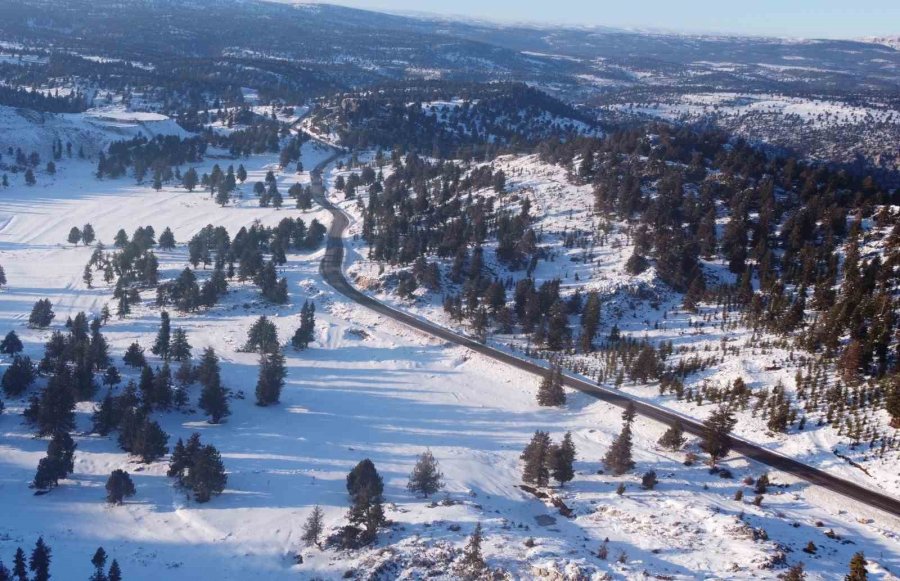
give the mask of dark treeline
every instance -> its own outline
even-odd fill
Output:
[[[60,96],[57,91],[49,95],[39,91],[7,86],[0,86],[0,105],[53,113],[74,113],[84,111],[87,107],[86,100],[82,94],[76,92],[69,95]]]
[[[387,86],[376,91],[336,96],[322,104],[315,117],[315,123],[336,127],[344,145],[358,149],[399,146],[406,151],[414,150],[437,157],[479,157],[499,151],[521,149],[553,136],[559,138],[579,133],[585,127],[596,126],[593,119],[570,106],[524,84],[457,84],[432,83],[419,85]],[[452,104],[443,104],[452,99],[459,100]]]
[[[141,183],[148,172],[152,172],[155,178],[168,181],[160,176],[166,173],[171,180],[172,168],[183,164],[200,162],[208,144],[202,138],[183,138],[170,135],[164,136],[160,135],[151,139],[141,136],[129,140],[111,143],[106,154],[101,153],[97,169],[97,177],[120,177],[126,173],[127,168],[132,167],[137,180]]]

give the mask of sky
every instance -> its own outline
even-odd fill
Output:
[[[417,12],[519,23],[560,24],[652,29],[689,32],[718,32],[751,35],[770,35],[811,38],[855,38],[867,36],[900,36],[900,0],[870,0],[866,1],[834,0],[757,0],[753,2],[738,2],[731,0],[689,0],[680,2],[671,0],[359,0],[327,0],[331,3],[369,9],[408,13]]]

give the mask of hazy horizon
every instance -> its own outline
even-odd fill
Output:
[[[584,0],[557,0],[553,3],[519,2],[512,0],[496,0],[490,3],[474,0],[458,0],[452,4],[433,0],[329,0],[315,3],[334,4],[371,10],[422,16],[432,16],[484,20],[508,24],[587,26],[653,30],[681,33],[728,34],[732,35],[846,39],[900,35],[900,4],[873,0],[864,6],[831,0],[820,1],[800,0],[787,4],[772,0],[763,0],[752,7],[751,14],[737,7],[707,0],[703,0],[686,5],[675,5],[658,0],[624,3],[597,3]]]

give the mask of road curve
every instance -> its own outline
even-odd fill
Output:
[[[327,199],[321,177],[323,169],[338,157],[338,153],[312,170],[312,196],[334,216],[327,234],[326,251],[320,266],[320,274],[334,289],[351,300],[376,312],[420,331],[468,348],[485,356],[527,372],[542,376],[546,369],[540,365],[486,345],[436,324],[388,306],[359,291],[348,282],[343,273],[343,261],[344,253],[343,234],[349,223],[347,215]],[[733,438],[733,450],[753,460],[798,477],[810,483],[896,516],[900,518],[900,500],[837,477],[793,459],[738,438]],[[567,386],[597,399],[622,407],[632,401],[638,414],[668,425],[680,420],[686,432],[699,436],[704,432],[701,423],[668,410],[633,398],[621,392],[601,387],[572,376],[564,376],[564,382]]]

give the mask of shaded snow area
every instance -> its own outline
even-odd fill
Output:
[[[166,460],[142,466],[118,448],[115,440],[87,434],[93,403],[78,404],[74,473],[46,496],[35,496],[28,486],[47,441],[35,439],[20,417],[27,398],[7,400],[0,426],[0,552],[10,557],[17,546],[31,547],[40,534],[52,548],[55,579],[85,579],[92,571],[89,559],[98,544],[119,561],[128,580],[265,579],[361,578],[454,579],[464,543],[478,522],[484,527],[486,561],[515,579],[554,578],[776,578],[786,565],[804,561],[811,578],[835,579],[856,551],[866,552],[871,578],[888,579],[900,569],[900,521],[775,472],[761,507],[754,505],[745,477],[758,477],[765,469],[734,456],[723,464],[735,477],[724,480],[698,464],[685,466],[685,453],[664,452],[655,443],[666,427],[638,418],[635,424],[635,471],[619,478],[600,473],[602,456],[621,427],[620,410],[575,393],[563,409],[539,408],[535,402],[538,379],[386,320],[336,294],[319,276],[320,251],[287,255],[290,305],[268,307],[251,284],[232,282],[227,296],[212,309],[191,314],[171,313],[173,326],[185,329],[196,354],[212,345],[222,359],[222,381],[232,391],[231,416],[222,425],[208,425],[199,411],[153,413],[174,442],[197,431],[220,450],[229,476],[226,492],[205,505],[194,504],[166,476]],[[16,329],[31,357],[37,359],[50,332],[80,310],[95,315],[112,300],[112,288],[99,281],[89,290],[80,278],[92,249],[64,243],[70,228],[90,222],[107,247],[118,229],[152,225],[157,233],[170,226],[179,245],[173,252],[159,251],[161,277],[171,278],[187,264],[186,240],[209,223],[226,227],[232,235],[255,220],[271,226],[286,216],[331,221],[326,211],[259,208],[250,189],[272,168],[283,193],[294,181],[308,182],[309,175],[278,171],[274,155],[241,159],[250,175],[236,204],[221,208],[205,193],[165,187],[160,193],[127,179],[96,181],[89,162],[64,161],[56,174],[29,188],[16,181],[0,194],[0,259],[10,284],[0,291],[0,330]],[[514,190],[534,198],[533,214],[544,216],[545,239],[558,255],[535,272],[539,278],[565,274],[568,286],[576,273],[614,295],[634,284],[654,284],[617,275],[629,253],[624,237],[620,251],[597,247],[594,266],[574,265],[551,232],[572,221],[589,227],[589,198],[583,188],[570,188],[558,171],[528,158],[501,160]],[[390,522],[373,547],[351,552],[304,547],[299,536],[313,505],[322,505],[328,532],[347,523],[346,473],[363,458],[371,458],[385,481],[386,515]],[[578,451],[573,482],[550,490],[543,500],[521,489],[520,453],[536,429],[549,431],[555,442],[570,430]],[[280,405],[266,408],[253,405],[257,356],[238,351],[252,322],[263,313],[274,320],[286,349],[288,376]],[[117,363],[132,340],[150,347],[161,315],[147,293],[126,319],[113,318],[103,329]],[[415,497],[405,487],[416,456],[429,448],[442,465],[446,491],[429,500]],[[306,352],[287,348],[305,299],[316,304],[316,340]],[[132,473],[138,493],[122,507],[104,503],[106,477],[117,467]],[[29,330],[25,323],[33,301],[46,297],[53,302],[56,318],[50,331]],[[301,158],[308,169],[327,157],[328,151],[307,142]],[[661,483],[652,491],[640,488],[640,474],[655,469]],[[357,244],[349,259],[357,273],[366,266]],[[412,309],[439,319],[438,309],[425,305]],[[233,161],[208,159],[197,171],[208,171],[214,162],[226,165]],[[571,518],[562,515],[553,500],[573,510]],[[801,551],[811,541],[818,547],[815,556]],[[190,408],[196,407],[199,387],[192,387]],[[745,489],[745,500],[733,500],[738,489]],[[597,555],[606,540],[606,559]]]

